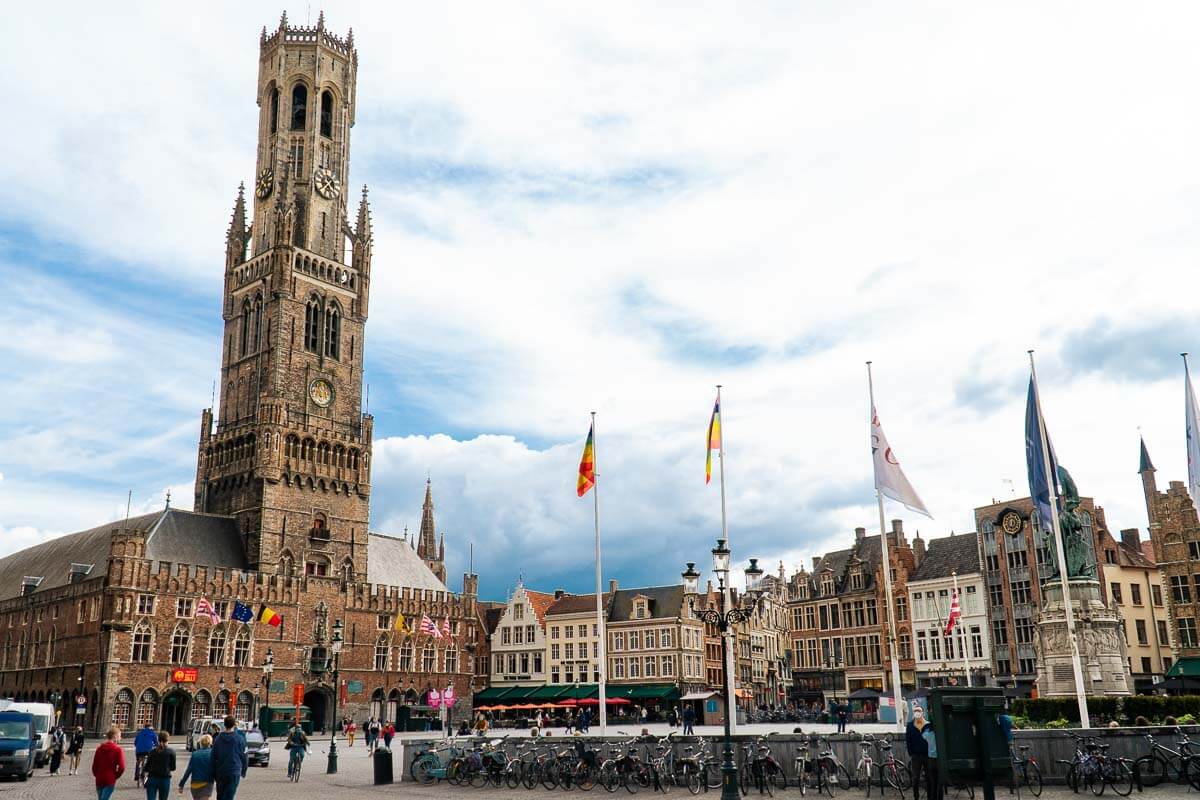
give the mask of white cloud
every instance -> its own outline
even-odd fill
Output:
[[[1116,331],[1194,317],[1191,276],[1197,247],[1200,111],[1186,102],[1200,57],[1188,38],[1198,11],[1188,4],[1155,5],[1132,18],[1121,4],[1091,4],[1085,16],[1066,3],[995,7],[714,6],[702,10],[613,3],[602,8],[332,5],[325,10],[334,31],[354,25],[361,58],[352,180],[371,184],[377,238],[367,367],[376,406],[416,408],[448,429],[495,434],[459,441],[381,417],[378,449],[375,528],[415,522],[426,468],[434,471],[441,515],[457,534],[476,536],[495,568],[553,575],[590,526],[570,487],[588,410],[600,410],[601,462],[614,488],[603,496],[615,544],[635,557],[661,531],[679,552],[703,553],[716,532],[714,495],[698,479],[712,383],[726,383],[732,532],[768,558],[800,559],[871,521],[863,360],[875,360],[879,408],[909,475],[938,517],[925,533],[970,529],[972,508],[1024,482],[1021,422],[1025,349],[1038,347],[1048,421],[1061,457],[1118,528],[1145,524],[1133,462],[1139,424],[1164,479],[1184,475],[1178,375],[1086,370],[1060,360],[1070,336],[1106,318]],[[223,236],[237,183],[252,173],[257,36],[265,11],[236,5],[188,11],[149,5],[124,18],[82,3],[71,13],[28,8],[0,64],[21,76],[8,100],[27,123],[8,130],[20,158],[0,162],[0,220],[80,251],[81,268],[122,285],[134,279],[183,290],[189,314],[218,312],[194,299],[218,292]],[[134,469],[141,488],[187,479],[196,418],[215,368],[216,337],[107,307],[100,329],[82,323],[101,306],[90,298],[56,299],[70,281],[34,274],[45,312],[21,318],[27,336],[0,345],[24,374],[0,423],[6,473],[52,473],[61,486],[160,458],[162,478]],[[153,411],[139,417],[110,386],[151,388]],[[3,523],[41,516],[28,502],[12,501]],[[1170,352],[1190,348],[1197,328],[1179,324]],[[49,39],[76,59],[44,58]]]

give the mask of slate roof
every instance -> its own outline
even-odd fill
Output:
[[[445,592],[450,591],[432,572],[407,540],[371,532],[368,538],[368,558],[367,581],[377,585],[406,587]]]
[[[589,612],[595,612],[596,606],[596,593],[577,595],[567,594],[554,601],[546,610],[546,615],[571,614]],[[606,608],[611,599],[611,594],[605,593],[602,597],[602,602]]]
[[[953,571],[961,575],[980,572],[979,554],[977,534],[969,533],[933,539],[928,542],[926,554],[918,567],[908,578],[909,583],[924,580],[950,577]]]
[[[684,600],[684,588],[682,584],[668,586],[622,589],[615,591],[609,611],[609,621],[625,621],[633,619],[633,598],[644,595],[649,598],[648,611],[651,619],[677,618],[681,613]]]
[[[843,593],[848,582],[849,568],[855,556],[863,562],[863,589],[852,590],[857,593],[870,590],[874,587],[875,572],[881,560],[880,535],[873,535],[857,540],[854,547],[829,553],[823,556],[810,575],[810,585],[813,590],[812,597],[820,597],[820,576],[828,567],[832,571],[835,581],[835,594]]]
[[[505,612],[506,604],[496,604],[494,603],[483,609],[483,623],[486,633],[490,635],[495,632],[499,622]]]
[[[20,596],[23,576],[42,577],[38,592],[69,584],[71,563],[94,565],[88,578],[105,574],[111,550],[111,535],[119,529],[128,528],[147,532],[145,557],[155,561],[244,569],[248,566],[241,537],[232,517],[196,513],[179,509],[166,509],[153,513],[107,523],[87,530],[65,535],[14,553],[0,560],[0,600]]]

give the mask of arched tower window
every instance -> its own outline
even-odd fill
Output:
[[[263,301],[261,295],[256,295],[253,307],[252,336],[252,348],[256,353],[260,348],[261,344],[262,328]]]
[[[375,647],[374,662],[374,670],[382,672],[388,670],[389,665],[390,643],[386,634],[380,636]]]
[[[269,131],[272,135],[277,133],[278,127],[279,101],[279,91],[277,87],[272,87],[269,100],[270,114]]]
[[[243,626],[238,632],[234,641],[233,656],[234,666],[247,666],[250,662],[250,652],[251,644],[250,631],[248,626]]]
[[[293,245],[299,247],[306,247],[307,219],[307,206],[303,197],[297,196],[294,201],[295,211],[295,216],[293,232]]]
[[[306,304],[305,319],[305,324],[304,345],[305,349],[313,352],[317,352],[319,340],[320,310],[318,302],[315,297]]]
[[[132,661],[137,662],[149,662],[151,656],[152,638],[150,626],[144,619],[137,624],[133,636]]]
[[[208,664],[216,666],[223,665],[225,657],[226,639],[225,626],[219,625],[213,628],[210,635],[208,653]]]
[[[325,336],[324,349],[325,355],[335,360],[339,360],[340,324],[340,313],[336,303],[331,303],[327,308],[325,314]]]
[[[172,636],[171,655],[171,663],[178,664],[184,664],[189,662],[190,631],[186,623],[181,622],[176,625]]]
[[[410,639],[405,639],[401,645],[399,650],[398,669],[405,672],[413,671],[413,646]]]
[[[291,121],[290,128],[294,131],[301,131],[305,130],[306,123],[307,103],[308,96],[307,87],[301,83],[297,83],[293,89],[292,94]]]
[[[250,302],[247,298],[242,304],[241,327],[239,346],[239,355],[244,357],[247,353],[250,342],[252,317],[252,311]]]
[[[333,107],[333,98],[332,94],[329,90],[325,90],[321,96],[320,134],[327,137],[332,137]]]

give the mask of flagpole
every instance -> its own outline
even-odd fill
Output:
[[[727,640],[725,651],[725,661],[726,689],[731,707],[726,709],[726,714],[729,720],[729,732],[734,735],[737,730],[737,709],[736,678],[734,669],[736,642],[734,627],[730,624],[724,634]],[[726,509],[726,500],[724,470],[724,461],[725,421],[723,417],[720,421],[721,427],[720,444],[718,454],[722,528],[722,537],[726,542],[725,547],[730,549]],[[730,581],[726,579],[723,591],[723,607],[727,610],[733,608]],[[721,407],[721,385],[717,385],[717,408]]]
[[[603,615],[602,572],[598,493],[598,471],[595,467],[596,459],[595,424],[596,412],[591,412],[593,445],[592,449],[594,481],[592,489],[594,501],[595,536],[596,619],[599,644],[598,651],[599,669],[598,692],[598,705],[600,736],[606,736],[606,682],[607,678],[606,649],[606,627]]]
[[[1043,459],[1049,488],[1051,493],[1051,521],[1067,625],[1068,639],[1071,645],[1073,676],[1082,729],[1090,728],[1090,722],[1075,626],[1065,555],[1057,507],[1058,499],[1058,479],[1052,467],[1046,427],[1042,414],[1033,350],[1028,350],[1029,355]],[[1036,513],[1036,498],[1033,499]]]
[[[954,595],[958,598],[959,606],[959,617],[957,621],[961,636],[961,650],[964,669],[965,685],[969,687],[971,685],[970,670],[967,649],[968,644],[965,626],[962,621],[963,615],[963,598],[959,591],[956,570],[952,570],[953,587]]]
[[[897,729],[904,730],[905,722],[902,712],[902,690],[897,648],[896,623],[894,610],[890,561],[888,553],[883,494],[877,484],[876,491],[880,529],[881,555],[886,608],[888,623],[888,637]],[[870,407],[873,422],[875,412],[871,361],[867,361]]]

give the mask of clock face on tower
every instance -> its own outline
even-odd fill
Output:
[[[256,195],[259,200],[265,200],[272,194],[274,186],[274,173],[272,167],[268,166],[262,169],[259,174],[256,183]]]
[[[327,380],[319,378],[311,382],[309,389],[309,397],[314,403],[323,408],[328,407],[332,401],[334,396],[333,388]]]
[[[340,194],[340,182],[334,172],[330,169],[326,167],[318,167],[314,173],[314,184],[317,191],[321,196],[327,199],[336,199]]]

